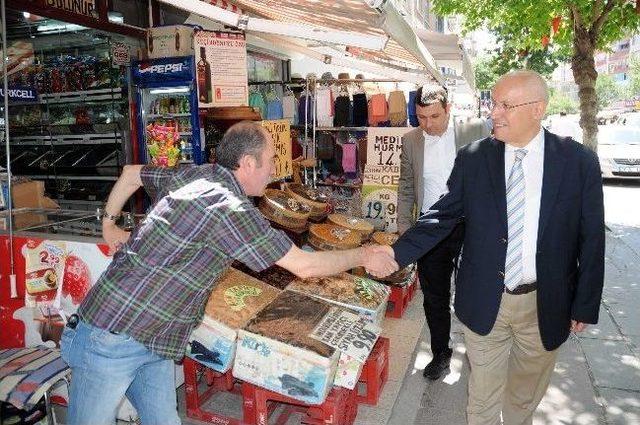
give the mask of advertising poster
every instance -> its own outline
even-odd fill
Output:
[[[43,344],[54,346],[58,344],[64,322],[61,316],[62,312],[67,317],[75,312],[84,298],[111,261],[112,257],[108,255],[106,246],[89,243],[30,239],[22,248],[22,255],[25,265],[25,279],[24,306],[14,312],[13,317],[23,322],[25,331],[24,339],[25,347]]]
[[[196,74],[199,108],[240,106],[247,105],[248,97],[247,47],[244,34],[213,31],[196,31],[194,37],[194,43],[196,59]]]
[[[276,169],[275,178],[276,180],[291,176],[293,168],[292,163],[292,152],[290,126],[290,122],[287,120],[265,120],[261,122],[262,126],[270,133],[276,150]]]

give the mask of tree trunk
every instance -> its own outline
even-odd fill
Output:
[[[583,144],[593,150],[597,152],[597,134],[598,130],[597,123],[597,97],[595,87],[598,73],[595,68],[595,38],[585,27],[576,25],[574,28],[574,52],[572,58],[572,69],[574,80],[578,86],[578,94],[580,102],[580,125],[583,130]]]

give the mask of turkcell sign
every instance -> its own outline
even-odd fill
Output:
[[[134,78],[137,80],[149,81],[186,80],[193,80],[192,62],[190,57],[177,57],[175,58],[165,58],[136,62],[134,69]]]
[[[36,90],[32,88],[26,87],[9,87],[8,92],[10,100],[19,101],[38,101],[38,95]],[[0,87],[0,96],[4,98],[4,89]]]

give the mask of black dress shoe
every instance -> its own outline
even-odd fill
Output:
[[[451,354],[446,353],[444,354],[439,354],[435,355],[431,362],[426,366],[423,372],[423,376],[431,380],[438,380],[444,373],[449,371],[450,362],[451,358]]]

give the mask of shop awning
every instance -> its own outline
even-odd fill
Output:
[[[378,9],[373,9],[362,0],[309,1],[301,0],[237,0],[232,3],[251,16],[234,14],[230,11],[207,4],[203,8],[201,0],[159,0],[177,8],[221,22],[229,24],[240,19],[239,26],[251,33],[295,39],[297,45],[312,49],[333,46],[337,52],[336,57],[342,56],[407,73],[415,75],[421,82],[432,78],[444,83],[435,61],[417,36],[400,15],[389,0]],[[288,33],[279,30],[277,23],[289,25],[292,30]],[[340,37],[329,38],[333,32]],[[313,38],[319,33],[323,33],[322,37]],[[300,26],[307,31],[298,32]],[[386,40],[381,44],[376,40]]]
[[[416,33],[425,45],[429,47],[429,50],[435,60],[438,67],[455,69],[457,76],[465,82],[474,93],[475,91],[475,78],[472,65],[460,41],[458,35],[454,34],[445,34],[429,30],[417,29]]]

